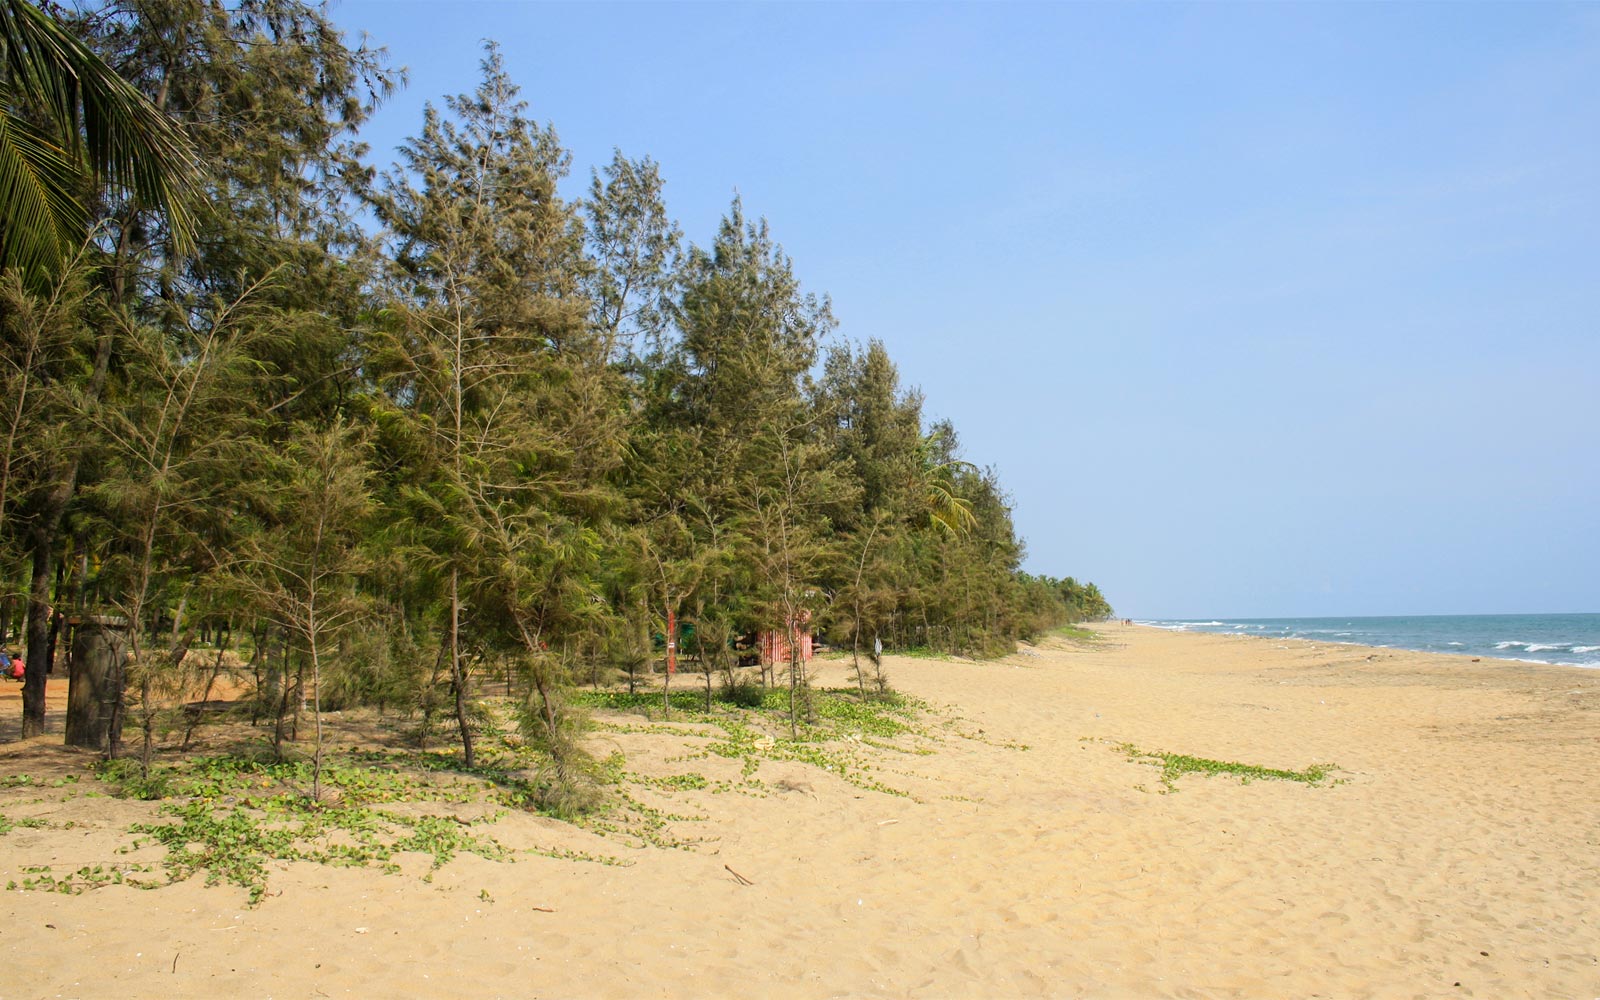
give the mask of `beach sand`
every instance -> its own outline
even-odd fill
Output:
[[[663,791],[650,801],[683,818],[671,826],[688,848],[638,847],[539,816],[514,812],[481,829],[511,848],[581,851],[621,865],[524,853],[512,864],[462,854],[426,880],[420,856],[399,875],[298,863],[273,864],[268,897],[251,909],[241,888],[194,880],[152,891],[112,885],[83,893],[0,892],[6,958],[0,968],[0,997],[1192,997],[1600,997],[1600,671],[1107,625],[1093,644],[1055,640],[994,663],[887,659],[891,684],[934,705],[926,755],[862,746],[875,779],[908,795],[872,791],[802,762],[762,762],[765,797],[701,789]],[[90,780],[67,789],[0,788],[0,814],[52,823],[0,835],[0,882],[24,879],[23,866],[115,864],[124,843],[128,824],[154,816],[154,804],[94,796]],[[597,750],[625,752],[631,770],[663,776],[698,770],[714,780],[739,778],[737,760],[679,760],[697,739],[675,732],[596,733]],[[1123,745],[1284,769],[1338,765],[1320,784],[1187,774],[1167,788],[1156,765],[1129,759]],[[79,774],[92,758],[60,748],[58,735],[0,746],[0,774]],[[18,687],[5,686],[0,708],[13,728]],[[823,663],[821,683],[845,684],[845,664]]]

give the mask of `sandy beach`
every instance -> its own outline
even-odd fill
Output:
[[[1055,639],[994,663],[889,658],[890,683],[930,705],[922,736],[853,747],[866,768],[853,783],[803,760],[764,760],[745,787],[739,760],[694,755],[709,739],[700,729],[612,716],[592,738],[599,754],[623,753],[638,797],[661,810],[675,846],[654,846],[532,814],[463,806],[465,820],[509,849],[510,861],[462,854],[430,875],[425,858],[404,858],[400,873],[274,861],[267,896],[254,908],[240,887],[192,879],[152,891],[112,884],[79,893],[0,891],[0,920],[8,945],[0,997],[1066,997],[1600,997],[1600,671],[1104,625],[1093,643]],[[58,735],[0,745],[0,777],[0,815],[45,823],[0,834],[0,882],[159,857],[158,846],[120,854],[130,824],[155,818],[156,804],[95,795],[89,755],[63,750]],[[1193,773],[1172,778],[1128,747],[1285,770],[1333,765],[1316,783]],[[823,662],[819,683],[846,684],[846,664]],[[19,688],[5,685],[0,709],[14,728]]]

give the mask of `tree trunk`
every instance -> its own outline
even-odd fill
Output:
[[[32,559],[26,630],[26,669],[22,699],[23,708],[22,737],[27,738],[45,733],[46,680],[49,673],[50,587],[54,573],[56,538],[75,485],[77,467],[74,461],[69,475],[48,491],[36,525],[29,535]]]
[[[219,628],[216,656],[201,696],[199,708],[189,714],[181,748],[186,751],[190,748],[193,736],[203,715],[207,711],[211,693],[223,666],[223,660],[226,648],[221,641],[221,633]]]
[[[37,653],[46,660],[48,645],[48,589],[53,570],[56,542],[65,513],[75,491],[80,455],[73,454],[59,481],[47,491],[33,529],[28,536],[32,562],[26,629],[29,661],[24,683],[22,733],[24,738],[45,733],[46,680],[50,665],[47,661],[35,670],[31,661]],[[107,321],[97,338],[93,371],[86,396],[87,401],[97,401],[103,391],[114,345],[114,323]],[[113,300],[113,307],[121,304],[120,286]],[[113,274],[120,280],[122,268],[116,267]]]
[[[460,652],[459,635],[460,618],[459,583],[459,571],[452,567],[450,583],[451,615],[450,630],[450,641],[452,676],[455,692],[455,708],[462,739],[465,766],[471,768],[475,763],[474,747],[468,717],[465,673]]]
[[[61,629],[66,620],[62,610],[66,563],[65,559],[57,559],[54,573],[55,577],[53,602],[45,654],[46,673],[53,675]]]
[[[852,623],[852,665],[858,684],[859,691],[862,702],[866,702],[868,698],[865,685],[864,675],[860,661],[860,632],[861,628],[859,590],[856,595],[854,616]]]
[[[293,689],[294,693],[291,726],[291,741],[299,742],[298,728],[306,705],[305,673],[306,665],[304,652],[302,652],[295,670],[295,677]],[[288,648],[288,639],[289,631],[285,628],[285,664],[289,662],[291,655]]]
[[[312,802],[321,801],[320,787],[323,761],[323,734],[320,701],[320,659],[317,641],[317,629],[314,616],[306,629],[313,676],[313,705],[315,724],[315,741],[313,765],[313,789]]]
[[[286,730],[286,720],[289,715],[292,693],[289,671],[289,650],[287,637],[282,646],[281,662],[278,669],[279,687],[273,742],[275,755],[279,762],[283,760],[283,743],[288,734]]]
[[[267,683],[270,679],[270,665],[267,661],[266,638],[268,632],[257,623],[252,625],[251,631],[252,647],[252,656],[249,664],[255,688],[251,711],[251,727],[259,724],[263,709],[268,705],[272,694]]]
[[[444,637],[441,642],[432,671],[423,689],[421,702],[423,717],[418,740],[419,749],[425,749],[432,732],[433,718],[436,704],[434,694],[438,685],[444,661],[449,650],[448,637]]]
[[[127,655],[126,624],[124,618],[96,617],[84,620],[75,630],[72,650],[65,738],[66,745],[108,752],[119,741],[117,704],[120,694],[118,687]]]
[[[788,654],[789,664],[790,712],[791,738],[798,738],[797,727],[799,706],[798,701],[800,682],[799,662],[800,654],[797,629],[795,627],[795,613],[788,609],[785,633],[789,643]]]

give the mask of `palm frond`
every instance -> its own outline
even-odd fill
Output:
[[[177,123],[163,114],[77,38],[27,0],[0,0],[0,44],[3,48],[4,76],[11,91],[6,98],[24,99],[47,115],[59,131],[62,152],[85,161],[98,182],[128,192],[145,205],[163,211],[180,250],[191,246],[194,228],[193,193],[198,187],[199,169],[195,154]],[[0,204],[6,218],[8,251],[16,225],[12,215],[14,202]]]
[[[978,523],[970,500],[955,495],[945,484],[935,480],[928,485],[927,502],[932,523],[945,532],[957,535],[968,534]]]
[[[7,114],[0,106],[0,202],[5,216],[0,226],[0,263],[15,266],[25,274],[41,269],[57,271],[75,245],[84,239],[88,216],[73,191],[79,174],[78,165],[66,151],[23,121]],[[0,88],[0,102],[9,96]]]

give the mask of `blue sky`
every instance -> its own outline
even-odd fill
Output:
[[[750,214],[766,216],[809,290],[832,295],[842,338],[883,340],[932,415],[954,420],[970,460],[995,467],[1013,499],[1031,570],[1097,581],[1121,614],[1149,617],[1600,611],[1600,448],[1600,5],[592,4],[343,0],[333,14],[410,69],[410,82],[364,133],[380,163],[420,124],[422,104],[475,86],[484,38],[497,39],[535,117],[552,122],[574,156],[573,196],[616,147],[661,163],[669,208],[692,240],[708,242],[736,190]]]

